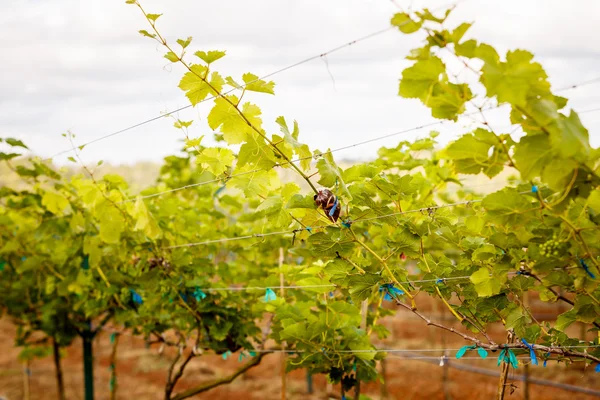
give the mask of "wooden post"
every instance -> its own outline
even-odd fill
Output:
[[[368,307],[369,305],[368,300],[364,300],[361,304],[361,322],[360,329],[367,332],[367,325]],[[361,386],[361,382],[357,378],[356,382],[354,399],[359,400],[360,398]],[[358,365],[356,368],[355,374],[358,375]]]
[[[65,392],[63,374],[61,363],[60,352],[60,346],[56,339],[56,337],[52,337],[53,349],[53,355],[55,367],[55,371],[57,384],[58,398],[60,400],[66,400]]]
[[[286,400],[287,385],[286,374],[286,354],[283,350],[280,355],[281,381],[281,400]],[[280,281],[280,295],[283,299],[285,293],[284,288],[285,282],[284,275],[282,270],[284,261],[284,251],[282,247],[280,247],[279,252],[279,259]],[[286,349],[286,344],[284,341],[282,344],[282,350]]]
[[[117,357],[117,351],[119,338],[120,334],[115,332],[111,334],[112,349],[110,357],[110,370],[111,374],[109,383],[110,395],[110,400],[116,400],[117,396],[117,373],[116,369]]]
[[[529,385],[530,366],[529,363],[524,365],[524,382],[523,399],[526,400],[530,400]],[[527,308],[529,308],[529,294],[530,293],[526,292],[523,295],[523,305]]]
[[[31,375],[30,367],[30,361],[28,360],[24,362],[23,367],[23,399],[28,400],[30,400],[30,373]]]
[[[387,382],[386,377],[386,362],[387,358],[385,358],[380,361],[381,367],[381,375],[383,379],[382,378],[383,381],[380,386],[380,391],[381,399],[384,400],[388,398]]]
[[[504,400],[506,389],[506,384],[508,376],[509,369],[510,367],[510,363],[506,363],[502,362],[502,370],[499,381],[498,388],[498,392],[497,400]],[[509,330],[507,338],[507,343],[514,343],[514,334],[512,330]]]

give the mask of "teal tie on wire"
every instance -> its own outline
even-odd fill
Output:
[[[278,299],[275,293],[272,289],[268,288],[267,287],[265,294],[265,296],[264,301],[267,302]]]
[[[488,354],[488,353],[484,348],[476,346],[477,345],[469,345],[461,347],[456,354],[456,358],[459,359],[463,357],[468,350],[472,350],[477,349],[477,352],[479,356],[483,359],[487,358]]]
[[[232,353],[232,352],[228,350],[227,352],[226,350],[226,352],[222,354],[222,358],[223,360],[227,360],[228,358]]]
[[[196,287],[193,293],[193,296],[197,302],[199,302],[207,297],[207,296],[200,288]]]
[[[515,369],[519,368],[518,367],[518,361],[515,354],[514,353],[511,349],[503,348],[499,356],[497,364],[499,367],[502,362],[509,364]]]
[[[532,344],[530,344],[524,339],[522,339],[523,344],[529,349],[530,356],[532,364],[534,365],[538,365],[538,361]]]

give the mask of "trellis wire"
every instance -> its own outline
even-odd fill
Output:
[[[298,158],[285,162],[275,164],[272,168],[280,167],[309,159],[321,157],[326,154],[330,154],[392,137],[419,130],[429,127],[443,124],[447,121],[440,120],[384,135],[352,144],[322,152],[314,155]],[[264,171],[264,169],[255,169],[249,171],[233,174],[223,178],[216,178],[211,180],[190,184],[175,188],[147,195],[139,196],[134,196],[117,203],[118,204],[134,201],[138,199],[146,199],[160,196],[166,194],[214,183],[221,182],[225,182],[232,178]],[[480,114],[479,110],[459,116],[466,117]],[[497,105],[481,110],[484,112],[502,107],[502,105]],[[600,111],[600,107],[594,109],[586,110],[579,113],[584,113]],[[577,88],[582,86],[582,84],[570,86],[561,90]],[[600,81],[600,77],[599,79],[586,81],[586,85]]]
[[[267,74],[247,83],[240,85],[241,89],[260,80],[266,79],[283,72],[294,68],[319,58],[323,58],[333,53],[384,33],[412,22],[408,20],[398,26],[391,26],[381,29],[338,46],[327,51],[307,58]],[[194,106],[190,104],[185,106],[181,107],[122,129],[86,142],[78,147],[86,146],[125,132],[179,112]],[[224,96],[238,90],[238,88],[233,88],[218,95],[214,95],[206,98],[197,103],[198,104],[215,99],[215,98]],[[59,155],[65,154],[75,150],[75,148],[69,148],[56,153],[46,159],[47,160],[51,159]],[[448,6],[456,3],[451,3],[446,5],[438,7],[434,11]]]
[[[414,352],[418,353],[439,352],[456,352],[462,349],[460,348],[424,348],[418,349],[408,348],[378,348],[374,349],[340,350],[325,350],[326,353],[338,353],[342,354],[365,353],[375,353],[379,352],[396,353],[409,353]],[[318,351],[283,349],[246,348],[241,350],[243,352],[268,353],[307,354],[305,353],[316,354],[322,354],[324,350]],[[600,344],[591,344],[587,345],[579,344],[580,345],[559,346],[553,347],[557,349],[600,348]],[[135,335],[130,332],[123,330],[119,330],[105,326],[100,328],[102,330],[109,333],[117,333],[128,336],[135,337],[141,335]],[[461,359],[469,359],[468,355],[467,357],[461,357]],[[479,357],[473,357],[473,359],[482,359]],[[449,356],[445,356],[446,360],[450,358]],[[438,355],[435,359],[441,359]]]
[[[242,240],[253,238],[261,238],[267,236],[291,234],[298,233],[308,229],[304,228],[299,228],[297,229],[264,233],[258,233],[242,236],[208,240],[207,241],[187,243],[183,244],[168,246],[164,247],[164,249],[174,249],[188,247],[192,247],[217,243]],[[388,217],[421,212],[429,212],[440,209],[464,205],[468,205],[481,202],[484,199],[476,199],[440,205],[420,208],[371,217],[365,218],[359,218],[348,221],[350,223],[380,219]],[[336,225],[323,225],[321,226],[311,227],[311,229],[320,229],[334,226]],[[519,194],[526,194],[530,192],[519,192]]]
[[[350,46],[387,32],[396,28],[400,28],[404,25],[412,22],[410,19],[405,22],[397,26],[391,26],[371,33],[353,40],[322,53],[312,56],[267,74],[254,80],[239,86],[243,88],[257,81],[265,79],[294,68],[319,58],[324,58],[328,55]],[[167,112],[161,115],[146,120],[103,136],[96,138],[76,147],[59,151],[44,160],[49,160],[57,156],[71,152],[78,148],[82,148],[133,129],[166,117],[194,106],[190,104]],[[600,81],[600,76],[577,84],[573,84],[556,90],[559,91],[573,89]],[[218,95],[211,96],[204,99],[197,103],[198,104],[215,99],[215,98],[224,96],[238,90],[238,88],[233,88]],[[445,8],[449,6],[458,4],[460,1],[449,3],[436,8],[433,11]]]

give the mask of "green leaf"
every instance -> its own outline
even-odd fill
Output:
[[[578,295],[575,300],[575,305],[574,310],[576,310],[576,320],[584,323],[590,324],[600,317],[600,311],[596,305],[590,297],[583,295]]]
[[[367,273],[363,275],[351,275],[346,279],[346,283],[349,288],[349,292],[355,304],[358,304],[362,301],[367,299],[378,290],[382,279],[380,275],[371,273]]]
[[[206,99],[209,94],[216,96],[222,89],[224,81],[218,73],[213,72],[210,79],[210,85],[208,85],[206,81],[208,77],[208,68],[205,66],[194,64],[190,66],[191,70],[184,75],[179,84],[179,88],[185,91],[190,103],[194,106]],[[219,98],[216,100],[224,100]]]
[[[4,161],[13,159],[21,155],[22,154],[14,153],[10,153],[0,152],[0,160]]]
[[[98,218],[100,225],[99,237],[106,243],[114,244],[119,243],[122,233],[124,232],[126,223],[124,218],[120,211],[115,207],[111,205],[112,206],[107,206],[98,214]]]
[[[156,22],[156,20],[163,14],[154,14],[148,13],[150,14],[146,14],[147,19],[152,20],[150,21]]]
[[[403,70],[399,88],[399,95],[406,98],[418,98],[424,101],[428,98],[433,91],[435,85],[439,84],[439,80],[441,75],[445,74],[445,66],[440,58],[436,57],[432,57],[428,59],[418,61],[412,66]]]
[[[570,310],[561,314],[557,317],[556,323],[554,327],[556,329],[563,332],[574,322],[577,320],[577,312],[574,308]]]
[[[153,39],[156,38],[157,35],[149,32],[146,30],[139,30],[138,32],[142,35],[146,37],[153,38]]]
[[[191,36],[184,40],[182,39],[177,39],[177,43],[184,49],[187,47],[188,47],[192,40],[192,38]]]
[[[312,209],[316,208],[313,196],[309,195],[304,196],[299,194],[294,194],[291,198],[287,203],[286,208],[291,209],[299,208]]]
[[[478,57],[484,59],[485,63],[482,69],[481,81],[487,90],[487,95],[490,97],[496,96],[500,104],[506,102],[520,106],[525,106],[527,102],[527,96],[532,90],[549,89],[549,85],[546,80],[547,76],[540,64],[536,62],[532,62],[533,54],[522,50],[508,51],[506,58],[506,62],[501,62],[497,60],[497,54],[491,55],[479,53]]]
[[[463,23],[453,30],[450,36],[451,37],[451,41],[456,44],[459,43],[467,31],[472,25],[472,23]]]
[[[549,138],[545,135],[536,135],[532,136],[524,136],[515,147],[514,159],[523,179],[530,180],[540,176],[544,168],[551,163],[554,157],[552,147],[551,149]]]
[[[349,201],[352,197],[342,177],[342,171],[334,161],[332,153],[329,150],[321,155],[322,156],[317,163],[317,167],[320,177],[318,183],[326,187],[332,188],[338,184],[338,193],[334,193]]]
[[[256,75],[250,73],[246,73],[241,77],[245,83],[245,89],[251,91],[266,93],[275,95],[274,91],[275,83],[272,81],[267,82],[261,79]]]
[[[267,192],[270,184],[270,178],[268,172],[263,170],[257,171],[252,171],[246,167],[236,169],[236,175],[232,177],[230,181],[233,187],[241,189],[247,197],[253,197]]]
[[[482,267],[477,271],[470,276],[470,281],[475,285],[475,289],[479,297],[489,297],[498,294],[502,288],[501,282],[496,278],[491,276],[490,272],[487,267]]]
[[[521,337],[525,336],[527,325],[531,323],[531,319],[529,315],[520,307],[516,307],[506,316],[505,321],[506,321],[505,325],[507,329],[513,329],[517,335]]]
[[[208,116],[208,123],[211,129],[215,130],[219,129],[228,144],[238,144],[247,141],[248,133],[252,131],[245,119],[241,116],[234,105],[238,104],[238,100],[236,96],[227,96],[227,100],[223,98],[219,98],[215,99],[215,105],[210,112]],[[259,107],[248,102],[243,105],[241,111],[247,120],[257,129],[261,129],[262,121],[260,117],[261,111]]]
[[[572,158],[581,163],[586,163],[592,150],[589,141],[589,134],[586,128],[582,124],[577,114],[572,110],[568,118],[560,118],[557,122],[557,128],[550,128],[550,143],[557,154],[564,158]]]
[[[141,197],[138,197],[134,206],[133,210],[132,215],[136,221],[136,224],[134,228],[137,231],[142,231],[150,239],[154,240],[160,237],[162,233],[155,220],[147,209],[145,204]]]
[[[59,193],[47,191],[44,195],[42,199],[42,205],[49,211],[54,214],[58,215],[62,215],[70,212],[71,210],[70,202],[66,197]]]
[[[503,224],[515,224],[513,225],[524,224],[529,218],[528,213],[537,208],[528,199],[512,188],[506,188],[502,190],[491,194],[485,197],[482,202],[483,207],[487,210],[486,217]]]
[[[178,62],[180,59],[178,55],[171,51],[169,51],[164,55],[164,59],[165,58],[173,63]]]
[[[407,34],[413,33],[417,31],[421,28],[423,21],[413,21],[407,13],[397,13],[392,17],[391,22],[392,25],[398,27],[399,30],[404,33]]]
[[[348,254],[354,247],[353,239],[345,239],[338,237],[334,237],[323,232],[318,232],[309,237],[308,241],[311,246],[311,252],[316,256],[322,257],[327,256],[332,257],[338,254],[343,255]]]
[[[294,127],[293,132],[290,132],[284,117],[281,116],[276,119],[276,122],[280,127],[281,132],[284,134],[284,139],[286,143],[290,145],[297,156],[301,159],[300,164],[301,168],[306,171],[310,169],[311,159],[312,161],[312,155],[308,146],[298,141],[299,132],[298,123],[294,120]]]
[[[587,201],[587,205],[598,214],[600,214],[600,188],[595,189],[597,190],[592,191],[592,192],[589,196]]]
[[[225,78],[225,81],[231,86],[237,89],[242,90],[244,89],[244,87],[235,81],[232,77],[229,76]]]
[[[12,138],[8,138],[4,139],[4,142],[13,147],[20,147],[26,149],[28,149],[28,147],[20,140]]]
[[[196,157],[196,163],[202,166],[202,168],[207,169],[216,176],[219,176],[229,169],[233,165],[235,158],[232,150],[225,148],[204,148],[201,153],[201,154]]]
[[[207,51],[209,52],[202,51],[198,51],[193,54],[198,57],[208,64],[210,64],[218,60],[226,55],[226,51],[218,51],[215,50],[211,51]]]

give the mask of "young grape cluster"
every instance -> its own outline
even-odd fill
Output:
[[[557,239],[559,238],[555,233],[552,237],[552,239],[540,245],[540,254],[543,256],[558,256],[562,247],[563,247],[563,243]]]

